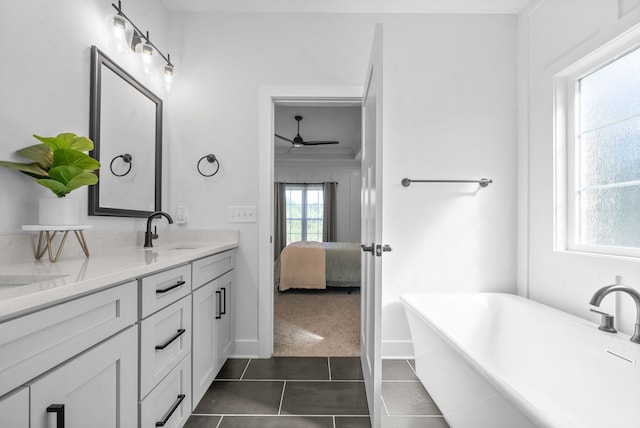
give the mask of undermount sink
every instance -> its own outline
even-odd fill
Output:
[[[29,275],[0,275],[0,288],[5,288],[21,286],[56,279],[61,278],[67,276],[67,275],[35,274]]]
[[[202,248],[200,246],[194,245],[177,245],[169,248],[167,249],[170,250],[190,250]]]

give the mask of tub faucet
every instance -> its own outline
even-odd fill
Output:
[[[152,243],[153,239],[157,239],[158,237],[157,232],[156,234],[157,228],[153,230],[155,231],[151,233],[151,226],[153,219],[163,216],[168,220],[169,224],[173,223],[172,217],[168,214],[164,212],[160,211],[153,212],[148,218],[147,221],[145,236],[144,248],[149,248],[153,247]]]
[[[635,343],[640,344],[640,293],[635,289],[625,285],[619,284],[615,284],[603,287],[596,291],[590,301],[590,305],[599,306],[605,296],[612,292],[620,291],[629,294],[635,302],[636,310],[636,320],[634,333],[630,340]]]

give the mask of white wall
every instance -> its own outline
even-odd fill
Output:
[[[95,45],[161,98],[167,98],[160,74],[142,75],[134,55],[123,55],[112,49],[112,24],[106,18],[114,11],[109,0],[67,0],[63,2],[53,2],[45,0],[13,1],[0,2],[0,54],[3,64],[0,68],[0,127],[2,134],[0,141],[0,160],[26,161],[14,154],[17,149],[38,143],[31,134],[49,136],[64,132],[73,132],[80,135],[89,135],[90,46]],[[50,191],[32,182],[27,176],[0,167],[0,234],[21,234],[21,224],[37,224],[37,198],[53,196]],[[168,14],[161,5],[152,0],[140,0],[135,2],[125,2],[124,9],[139,27],[150,30],[152,40],[162,49],[166,49]],[[101,217],[87,217],[85,208],[82,212],[81,222],[91,224],[98,229],[140,230],[144,228],[143,220]],[[80,199],[83,207],[87,206],[87,187],[72,192],[68,197]]]
[[[338,182],[337,191],[337,241],[344,242],[360,242],[361,209],[360,182],[360,164],[354,162],[324,161],[317,162],[301,160],[297,161],[287,161],[277,162],[275,166],[275,181],[291,183],[318,183],[330,181]]]
[[[285,14],[184,13],[174,16],[176,39],[180,44],[178,61],[182,66],[172,89],[171,166],[171,205],[188,204],[191,217],[188,228],[227,228],[227,207],[231,205],[259,205],[258,183],[259,157],[258,137],[260,88],[281,85],[362,85],[376,17],[367,15]],[[240,244],[236,261],[236,353],[240,355],[258,355],[259,284],[266,285],[268,278],[258,278],[258,261],[261,256],[258,251],[258,223],[238,224],[240,232]],[[197,159],[210,151],[220,158],[221,172],[214,178],[206,179],[198,175],[194,168]]]
[[[363,85],[375,22],[385,23],[385,138],[384,167],[385,183],[385,240],[395,248],[384,263],[384,339],[390,342],[398,340],[403,352],[407,349],[409,331],[397,298],[401,292],[413,290],[489,290],[515,291],[515,102],[515,16],[494,16],[313,14],[183,14],[176,21],[181,35],[180,63],[184,66],[172,92],[172,169],[172,204],[188,204],[191,214],[190,227],[226,227],[227,205],[258,205],[258,100],[261,86]],[[237,276],[237,354],[257,355],[258,319],[258,289],[268,278],[258,278],[257,224],[241,224]],[[472,196],[475,186],[438,186],[416,185],[406,190],[399,185],[404,176],[419,178],[479,178],[487,175],[496,183]],[[204,179],[192,170],[194,161],[210,151],[220,158],[223,171],[214,179]]]
[[[452,16],[440,15],[388,21],[384,26],[383,165],[383,241],[394,249],[383,256],[383,356],[412,355],[412,348],[403,308],[398,299],[402,293],[417,291],[485,291],[516,292],[516,17],[509,15],[479,16]],[[475,184],[438,184],[416,183],[405,189],[400,182],[405,177],[415,179],[471,179],[490,178],[495,182],[482,190]]]
[[[617,274],[624,282],[640,290],[640,267],[637,259],[592,256],[564,251],[554,251],[553,110],[553,77],[567,67],[640,22],[640,2],[636,0],[564,0],[564,1],[534,1],[519,17],[519,91],[522,100],[521,104],[519,142],[519,194],[519,248],[520,252],[518,273],[520,294],[528,295],[533,299],[595,321],[596,317],[588,312],[588,303],[594,291],[602,286],[614,283]],[[632,330],[635,311],[626,295],[620,298],[616,309],[614,296],[608,296],[602,308],[613,311],[622,318],[621,329],[628,332]]]

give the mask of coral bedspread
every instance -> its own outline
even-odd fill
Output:
[[[292,288],[302,288],[323,289],[327,287],[360,287],[361,268],[360,247],[359,243],[339,242],[330,242],[322,243],[310,241],[303,241],[290,244],[282,251],[275,264],[274,280],[276,286],[282,291]]]

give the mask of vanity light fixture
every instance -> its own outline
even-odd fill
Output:
[[[171,63],[169,53],[165,56],[150,39],[148,30],[143,33],[132,21],[131,19],[124,14],[122,10],[121,1],[119,0],[117,5],[113,3],[111,4],[117,13],[113,19],[115,38],[121,41],[125,40],[126,21],[133,27],[133,34],[131,40],[130,49],[135,52],[140,53],[145,66],[149,66],[151,62],[154,49],[162,58],[165,62],[164,71],[165,79],[169,84],[173,77],[174,65]]]

